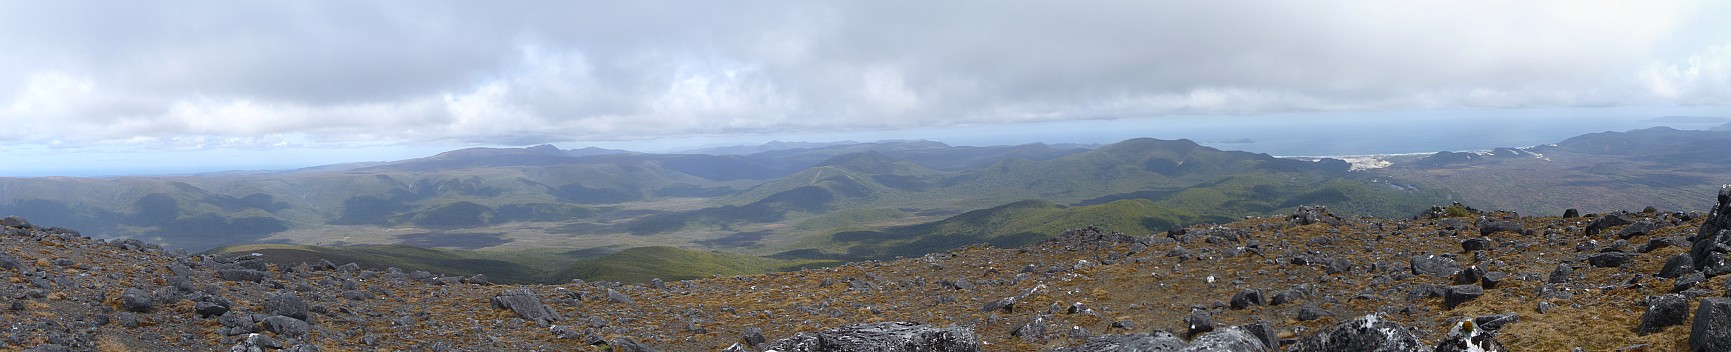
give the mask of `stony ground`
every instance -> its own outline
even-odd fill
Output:
[[[122,351],[255,349],[322,350],[686,350],[757,349],[794,334],[859,323],[912,322],[973,332],[983,350],[1048,350],[1079,346],[1101,335],[1165,331],[1186,338],[1208,328],[1264,323],[1282,351],[1333,325],[1373,314],[1414,334],[1430,349],[1461,319],[1478,318],[1508,350],[1533,351],[1646,349],[1652,351],[1687,351],[1699,298],[1728,296],[1727,275],[1709,277],[1692,268],[1666,268],[1667,261],[1689,261],[1692,242],[1709,212],[1647,212],[1537,217],[1453,207],[1409,220],[1339,219],[1319,209],[1304,209],[1290,217],[1249,219],[1225,225],[1196,226],[1151,237],[1122,236],[1093,228],[1071,231],[1046,242],[1015,249],[977,247],[913,258],[773,274],[633,285],[600,282],[521,286],[489,285],[483,277],[462,278],[321,263],[280,266],[255,257],[229,258],[171,253],[138,241],[95,241],[69,230],[38,228],[12,217],[0,229],[0,295],[10,299],[10,307],[0,308],[0,350],[52,349]]]

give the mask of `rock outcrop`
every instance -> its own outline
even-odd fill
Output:
[[[981,351],[981,345],[977,337],[970,329],[959,327],[937,328],[918,323],[903,322],[846,325],[813,333],[804,332],[770,343],[766,350],[793,352],[833,352],[856,351],[908,352],[966,352]]]
[[[1288,351],[1293,352],[1321,352],[1344,351],[1384,352],[1406,352],[1423,350],[1425,345],[1406,327],[1376,315],[1368,315],[1339,323],[1300,340]]]

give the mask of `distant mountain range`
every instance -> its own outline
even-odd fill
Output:
[[[461,149],[419,159],[266,172],[164,177],[68,178],[0,178],[0,213],[24,216],[39,224],[81,229],[91,236],[140,238],[192,251],[272,251],[286,258],[331,255],[371,259],[357,262],[451,272],[485,272],[505,280],[542,281],[611,274],[599,269],[683,250],[694,264],[658,265],[640,276],[670,278],[706,270],[769,270],[916,255],[977,244],[1016,247],[1068,228],[1102,224],[1130,234],[1151,234],[1178,226],[1289,212],[1298,205],[1325,205],[1340,214],[1406,218],[1436,204],[1461,201],[1480,208],[1528,212],[1607,211],[1655,205],[1667,209],[1699,209],[1698,195],[1725,181],[1731,132],[1654,129],[1581,135],[1552,145],[1390,158],[1388,167],[1354,171],[1343,160],[1304,160],[1209,148],[1187,140],[1132,139],[1098,147],[1036,144],[964,148],[931,141],[885,141],[866,143],[774,143],[753,148],[718,148],[705,153],[655,154],[593,148],[565,150],[550,146]]]

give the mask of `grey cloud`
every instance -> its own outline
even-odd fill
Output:
[[[1729,105],[1731,47],[1723,4],[1704,2],[1510,3],[1473,1],[1415,4],[1347,2],[1053,2],[1013,1],[792,3],[780,2],[233,2],[123,3],[69,1],[0,4],[0,46],[21,54],[0,56],[0,120],[15,128],[0,133],[0,143],[149,141],[180,137],[257,138],[296,133],[312,140],[459,140],[510,144],[539,139],[637,139],[680,134],[937,126],[951,124],[1324,110],[1692,104]]]

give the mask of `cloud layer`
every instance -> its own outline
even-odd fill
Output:
[[[1722,3],[1585,1],[1291,2],[1272,1],[1186,3],[1083,1],[1047,2],[694,2],[553,3],[385,2],[237,2],[135,3],[56,1],[0,4],[0,102],[0,144],[169,145],[194,140],[237,146],[369,141],[522,144],[552,141],[645,139],[692,134],[843,130],[1201,114],[1453,108],[1655,105],[1731,105],[1731,8]]]

